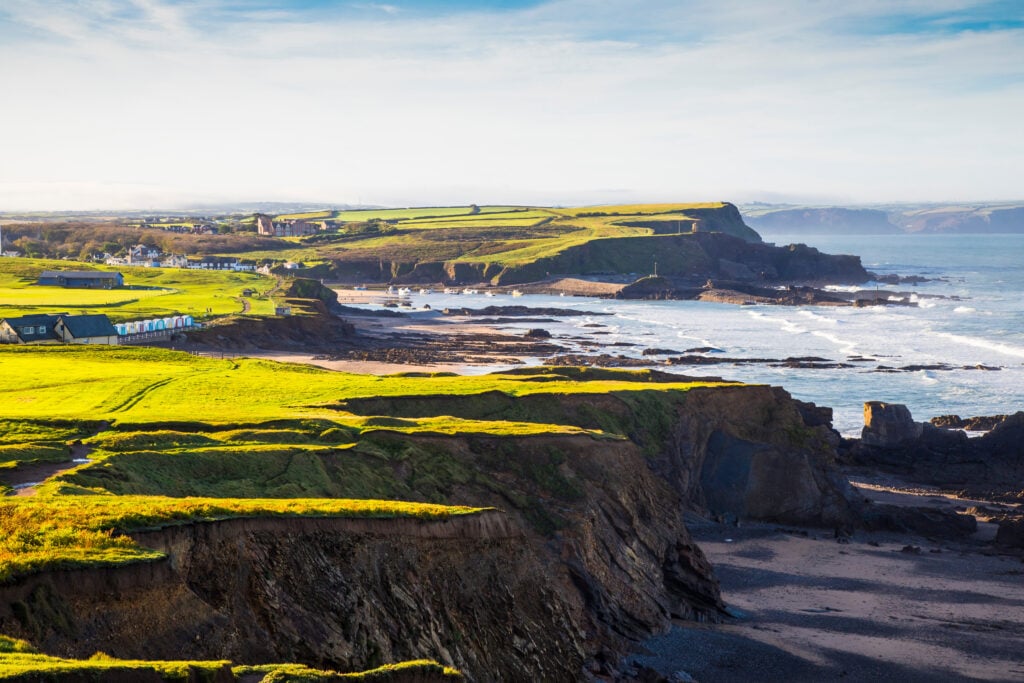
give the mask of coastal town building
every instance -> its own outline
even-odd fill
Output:
[[[118,344],[118,332],[105,314],[86,314],[84,315],[65,315],[59,316],[54,326],[54,332],[62,343],[114,345]]]
[[[197,260],[190,260],[187,267],[192,269],[215,270],[226,270],[246,272],[251,272],[256,270],[255,264],[243,262],[236,257],[214,256],[205,256]]]
[[[60,317],[68,314],[33,314],[23,316],[0,319],[0,343],[7,344],[55,344],[61,342],[55,331],[55,327]]]
[[[111,289],[124,287],[124,279],[122,274],[118,272],[88,271],[58,271],[46,270],[41,273],[36,284],[47,286],[57,286],[69,288]]]
[[[298,237],[315,234],[320,231],[326,229],[326,223],[314,223],[299,219],[279,221],[274,221],[270,216],[263,214],[256,214],[257,233],[261,235],[279,237]]]
[[[72,315],[67,313],[35,314],[0,319],[0,344],[56,344],[65,343],[118,345],[118,332],[105,314],[94,314]]]
[[[101,260],[108,265],[125,265],[149,267],[178,268],[189,268],[189,262],[186,256],[182,255],[163,253],[159,248],[146,247],[142,245],[136,245],[123,257],[115,257],[108,253],[103,254]]]
[[[137,244],[129,249],[126,258],[126,263],[134,265],[150,265],[154,262],[159,263],[162,253],[160,248],[147,246],[143,244]]]

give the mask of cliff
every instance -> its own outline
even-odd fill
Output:
[[[725,386],[676,391],[633,391],[608,394],[536,394],[517,398],[496,392],[464,396],[419,396],[347,400],[336,408],[386,424],[408,418],[444,415],[476,419],[533,421],[600,429],[604,434],[545,434],[530,436],[411,434],[382,430],[364,432],[353,448],[320,458],[321,468],[341,491],[372,489],[377,496],[495,506],[505,511],[439,521],[285,518],[227,520],[132,532],[141,544],[166,552],[166,560],[115,568],[46,572],[0,587],[0,632],[32,641],[49,653],[82,658],[99,649],[117,657],[223,659],[247,663],[291,661],[338,670],[364,670],[385,662],[429,657],[463,671],[470,680],[583,680],[592,675],[615,676],[619,655],[629,643],[666,629],[673,619],[717,620],[723,607],[712,569],[684,527],[686,510],[719,516],[834,526],[855,523],[857,515],[846,485],[834,475],[834,442],[829,411],[795,401],[784,390],[763,386]],[[186,487],[195,463],[174,456],[152,471],[152,490],[159,493],[162,480],[180,479]],[[107,459],[93,485],[121,482],[116,459]],[[277,473],[276,485],[305,484],[304,471],[285,468]],[[232,486],[231,472],[221,471],[223,486]]]
[[[329,257],[333,263],[330,273],[319,272],[315,275],[345,282],[433,283],[488,282],[493,285],[511,285],[544,280],[552,276],[617,276],[652,272],[655,268],[662,275],[695,279],[740,275],[764,281],[830,280],[837,276],[844,282],[859,282],[868,279],[858,261],[846,263],[855,257],[829,257],[806,247],[780,248],[764,244],[757,232],[747,226],[735,205],[723,203],[714,206],[606,207],[610,211],[544,210],[549,215],[532,226],[475,225],[474,219],[438,224],[426,231],[410,220],[406,229],[401,221],[382,240],[388,240],[386,249],[377,241],[372,248],[360,246],[360,237],[346,238]]]

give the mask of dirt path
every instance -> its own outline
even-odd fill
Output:
[[[93,446],[79,443],[70,446],[70,461],[50,463],[38,463],[19,466],[19,467],[3,474],[4,483],[15,489],[14,496],[31,496],[37,494],[37,486],[41,484],[48,479],[87,462]]]

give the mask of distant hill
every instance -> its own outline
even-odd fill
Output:
[[[988,234],[1024,233],[1024,206],[1002,207],[941,207],[905,213],[901,217],[901,224],[907,232],[931,234],[945,233],[966,234]]]
[[[901,204],[870,207],[810,207],[757,205],[743,206],[743,215],[747,223],[762,233],[856,235],[916,233],[921,234],[1003,234],[1024,233],[1024,204],[933,205]]]
[[[800,208],[771,211],[760,215],[746,215],[746,221],[758,231],[766,233],[770,232],[796,234],[897,234],[903,232],[901,228],[891,222],[888,214],[884,211],[873,209],[853,209],[837,207],[828,208]]]

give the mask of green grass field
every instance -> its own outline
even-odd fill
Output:
[[[39,313],[104,313],[114,322],[162,317],[178,314],[189,314],[199,318],[240,313],[243,307],[240,299],[245,288],[264,293],[275,286],[275,279],[253,273],[133,267],[96,266],[65,261],[0,258],[0,318]],[[37,286],[36,279],[43,270],[82,270],[87,269],[123,273],[126,285],[124,289],[98,290]],[[250,315],[274,315],[274,302],[268,297],[249,297]]]

